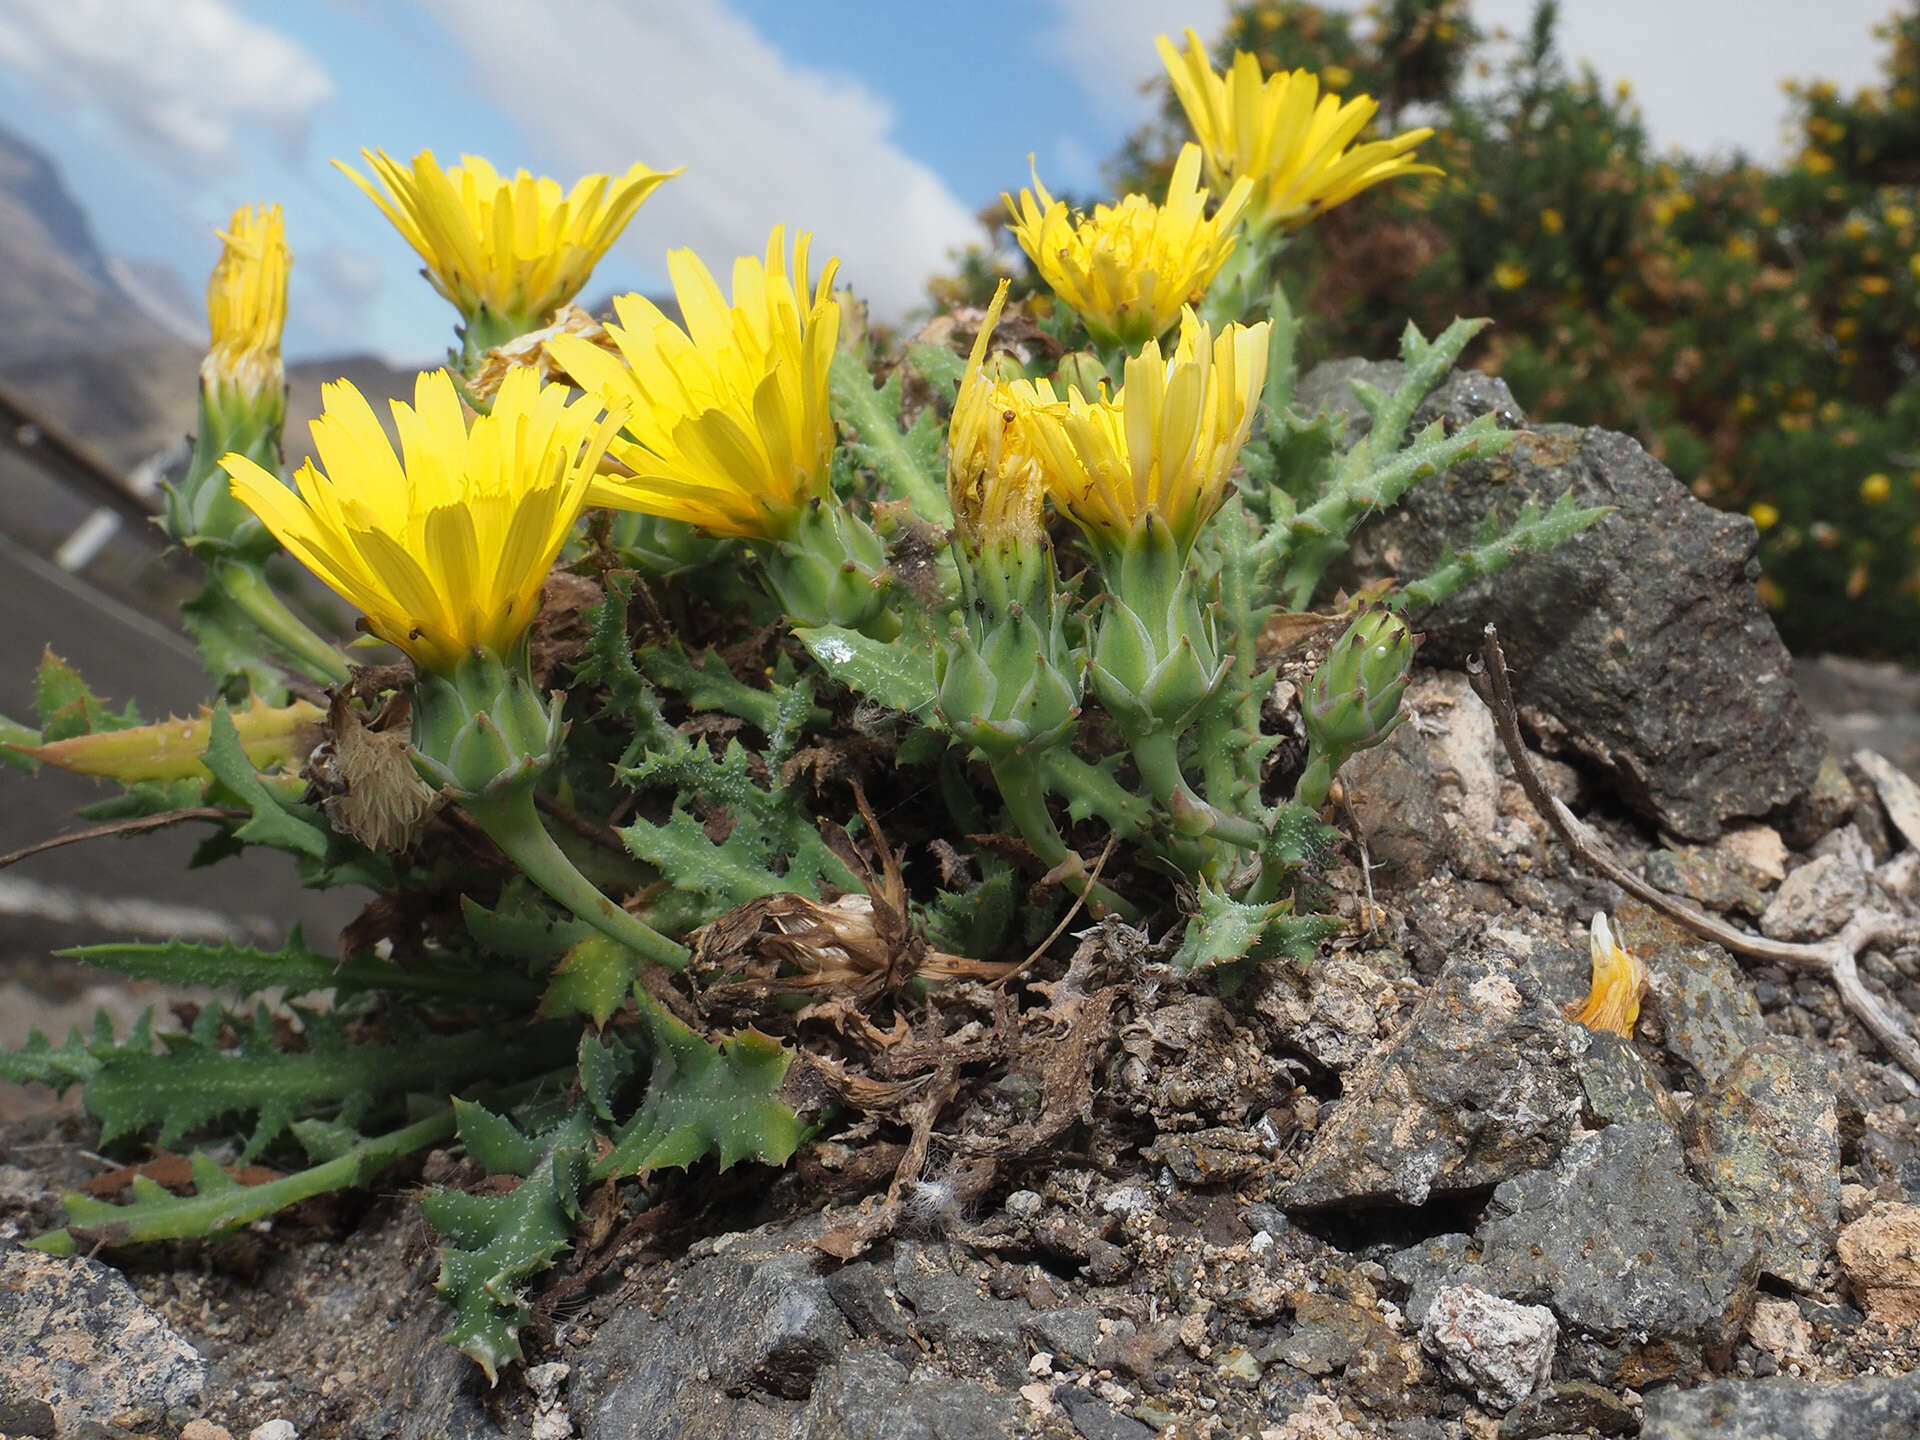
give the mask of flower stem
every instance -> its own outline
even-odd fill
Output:
[[[211,566],[209,584],[219,589],[307,678],[318,683],[344,683],[349,677],[348,665],[338,651],[292,613],[255,567],[226,559]]]
[[[461,805],[470,816],[533,883],[574,915],[644,957],[675,970],[684,969],[691,957],[687,950],[611,901],[583,876],[548,833],[538,815],[530,785],[514,785],[497,795],[466,798]]]
[[[1162,727],[1142,736],[1131,737],[1131,747],[1137,766],[1159,805],[1169,814],[1175,833],[1191,837],[1210,837],[1244,850],[1259,852],[1266,842],[1266,833],[1260,825],[1244,817],[1224,812],[1194,792],[1184,777],[1177,756],[1179,736],[1171,729]]]
[[[1009,755],[990,761],[996,785],[1018,830],[1040,860],[1054,870],[1069,890],[1108,912],[1130,921],[1139,919],[1138,909],[1103,884],[1091,881],[1081,857],[1064,842],[1046,805],[1046,789],[1039,766],[1032,757]]]

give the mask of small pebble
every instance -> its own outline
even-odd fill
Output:
[[[249,1432],[248,1440],[298,1440],[298,1432],[293,1423],[283,1418],[276,1418],[265,1422]]]

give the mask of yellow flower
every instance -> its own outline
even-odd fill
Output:
[[[1014,236],[1052,290],[1079,315],[1097,341],[1133,346],[1158,337],[1179,319],[1183,306],[1197,303],[1234,248],[1236,226],[1251,196],[1252,182],[1243,178],[1233,184],[1213,218],[1205,215],[1207,192],[1198,185],[1202,159],[1199,146],[1184,145],[1170,180],[1166,204],[1154,205],[1143,195],[1128,195],[1116,206],[1099,205],[1091,217],[1070,215],[1066,202],[1054,199],[1035,175],[1033,191],[1023,189],[1017,202],[1003,195],[1013,220]]]
[[[583,387],[626,414],[627,435],[612,445],[611,454],[632,472],[631,476],[604,475],[596,480],[590,503],[686,521],[718,535],[779,539],[808,502],[829,495],[831,459],[837,436],[829,408],[830,372],[841,314],[831,291],[839,261],[828,261],[810,295],[807,280],[809,236],[799,233],[788,263],[784,227],[774,227],[764,262],[748,257],[735,262],[731,305],[704,264],[688,249],[671,253],[668,266],[686,328],[676,325],[645,297],[627,294],[614,301],[619,323],[606,327],[619,357],[577,336],[557,335],[548,350]]]
[[[1217,337],[1188,313],[1173,352],[1164,360],[1156,341],[1126,362],[1123,387],[1110,399],[1090,401],[1070,388],[1065,404],[1035,411],[1034,439],[1044,459],[1049,489],[1057,505],[1097,543],[1122,541],[1149,514],[1167,524],[1183,552],[1218,507],[1257,410],[1266,375],[1269,323],[1227,326]]]
[[[1891,479],[1885,474],[1876,472],[1866,477],[1858,488],[1861,499],[1868,504],[1878,505],[1890,498],[1892,491]]]
[[[1543,230],[1548,234],[1557,235],[1563,233],[1565,226],[1564,216],[1557,208],[1547,207],[1541,211],[1540,216]]]
[[[1649,988],[1649,975],[1642,961],[1615,942],[1604,913],[1596,912],[1592,922],[1590,943],[1592,972],[1590,992],[1584,1003],[1568,1007],[1567,1018],[1590,1029],[1609,1031],[1630,1039],[1637,1019],[1641,1000]]]
[[[1496,286],[1503,290],[1516,290],[1528,281],[1528,271],[1521,265],[1508,261],[1501,261],[1496,264],[1492,273],[1492,278]]]
[[[1873,296],[1887,295],[1891,288],[1891,282],[1884,276],[1876,274],[1864,274],[1857,279],[1857,286],[1862,293]]]
[[[1058,403],[1048,381],[997,381],[984,370],[986,354],[1006,298],[1009,282],[1001,281],[977,335],[959,389],[949,427],[948,494],[958,531],[973,544],[1027,545],[1037,542],[1042,532],[1042,512],[1046,491],[1044,468],[1032,433],[1036,408]]]
[[[1426,126],[1385,140],[1352,145],[1379,108],[1377,102],[1364,94],[1344,103],[1335,95],[1320,96],[1320,79],[1305,69],[1263,77],[1256,57],[1239,51],[1226,75],[1213,71],[1197,33],[1188,29],[1184,55],[1164,34],[1156,41],[1175,92],[1205,153],[1209,183],[1220,190],[1239,178],[1251,178],[1256,186],[1250,209],[1257,225],[1299,226],[1374,185],[1402,175],[1441,173],[1437,167],[1418,163],[1408,152],[1434,134]]]
[[[292,261],[286,242],[281,207],[275,205],[235,209],[226,231],[222,232],[223,250],[208,283],[207,304],[212,340],[202,366],[202,378],[210,384],[228,383],[250,394],[278,391],[285,385],[280,350],[286,312],[288,275]]]
[[[1757,501],[1749,507],[1748,514],[1758,530],[1763,532],[1770,529],[1778,523],[1781,517],[1777,506],[1765,501]]]
[[[385,191],[342,162],[334,161],[376,204],[425,262],[430,280],[470,323],[487,316],[487,342],[494,345],[538,326],[582,288],[593,269],[653,189],[681,171],[658,172],[638,163],[617,180],[603,174],[585,176],[564,196],[557,182],[519,170],[511,180],[501,177],[485,159],[465,154],[460,165],[443,170],[430,151],[422,151],[407,168],[382,151],[361,151]]]
[[[408,652],[424,669],[445,674],[475,649],[505,657],[533,621],[545,576],[585,504],[588,486],[619,416],[602,417],[596,398],[573,401],[563,386],[542,386],[533,370],[509,372],[488,414],[469,421],[450,376],[443,370],[418,376],[414,405],[391,404],[402,452],[397,457],[375,413],[355,387],[345,380],[323,387],[323,413],[311,426],[324,474],[309,459],[296,476],[298,497],[266,469],[235,453],[221,460],[233,490],[292,554],[365,614],[368,629]]]

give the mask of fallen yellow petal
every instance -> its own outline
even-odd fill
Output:
[[[1566,1018],[1595,1031],[1606,1030],[1630,1039],[1637,1020],[1641,1000],[1649,988],[1649,975],[1641,960],[1614,940],[1604,912],[1595,912],[1591,930],[1592,981],[1589,995],[1582,1004],[1567,1007]]]

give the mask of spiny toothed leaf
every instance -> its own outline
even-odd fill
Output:
[[[647,678],[682,694],[692,710],[719,710],[749,722],[769,734],[778,721],[779,698],[773,691],[750,686],[739,680],[715,651],[705,651],[696,662],[675,642],[664,646],[648,646],[639,653],[639,662]]]
[[[573,1221],[579,1217],[578,1195],[585,1180],[593,1132],[589,1112],[582,1106],[540,1137],[523,1137],[506,1121],[477,1106],[457,1101],[459,1132],[477,1158],[510,1159],[513,1163],[494,1172],[521,1176],[520,1184],[503,1194],[481,1196],[435,1188],[421,1199],[422,1215],[450,1242],[442,1248],[438,1287],[456,1308],[456,1324],[445,1338],[479,1363],[493,1382],[501,1366],[523,1356],[518,1336],[530,1309],[521,1294],[524,1282],[545,1270],[568,1245]],[[506,1144],[502,1132],[511,1132],[517,1144]]]
[[[1252,958],[1263,958],[1284,954],[1297,960],[1310,959],[1320,941],[1340,932],[1342,924],[1336,917],[1293,914],[1290,900],[1255,905],[1240,902],[1203,880],[1198,889],[1198,906],[1188,920],[1185,934],[1169,965],[1182,976]]]
[[[602,1027],[624,1001],[642,958],[625,946],[596,930],[582,937],[563,957],[539,1002],[538,1013],[542,1019],[561,1019],[582,1014],[591,1018],[596,1028]]]
[[[37,676],[35,704],[43,743],[51,743],[97,732],[129,728],[141,723],[137,708],[130,702],[123,713],[114,714],[90,689],[73,666],[47,648],[43,653]]]
[[[504,888],[494,908],[490,910],[467,896],[461,896],[462,915],[468,932],[485,950],[497,955],[549,965],[560,960],[588,935],[598,932],[586,922],[560,912],[524,879],[517,877]]]
[[[329,988],[344,993],[375,990],[519,1001],[530,1000],[535,992],[528,981],[493,970],[440,968],[405,969],[390,962],[361,958],[341,962],[308,949],[297,926],[280,951],[272,952],[230,944],[204,945],[178,941],[146,943],[112,943],[66,949],[56,954],[135,978],[158,980],[173,984],[226,988],[251,993],[280,988],[291,996]]]
[[[794,634],[833,680],[866,699],[923,720],[931,714],[936,696],[931,650],[914,646],[882,642],[840,626],[796,627]]]
[[[670,730],[660,715],[658,696],[634,663],[634,649],[627,626],[634,576],[622,572],[607,575],[603,602],[583,612],[591,633],[587,651],[574,672],[578,689],[602,693],[604,712],[625,721],[634,731],[634,744],[643,745],[663,740]]]
[[[642,820],[618,832],[632,854],[654,866],[679,891],[695,899],[700,923],[750,899],[784,891],[816,894],[823,881],[851,891],[860,889],[860,881],[822,839],[814,821],[803,811],[798,788],[777,783],[765,788],[756,777],[750,755],[736,739],[716,759],[704,739],[690,743],[682,737],[672,746],[620,771],[623,779],[638,787],[664,789],[726,811],[730,823],[724,840],[714,841],[706,824],[683,808],[680,799],[665,822]],[[769,767],[778,774],[778,760]]]
[[[958,385],[965,373],[967,357],[944,345],[910,343],[906,348],[909,362],[917,373],[924,378],[942,403],[943,412],[951,409]]]
[[[39,761],[15,747],[36,747],[43,743],[42,731],[0,715],[0,762],[30,774],[35,773],[39,767]]]
[[[615,1095],[635,1071],[636,1058],[631,1048],[617,1036],[603,1038],[582,1032],[577,1060],[582,1093],[600,1120],[611,1122],[615,1119]]]
[[[632,1175],[663,1168],[685,1168],[712,1152],[723,1169],[749,1156],[767,1164],[784,1164],[802,1139],[803,1127],[794,1112],[776,1097],[792,1056],[776,1041],[751,1029],[711,1042],[671,1015],[638,986],[633,992],[650,1040],[650,1069],[646,1093],[638,1112],[616,1132],[614,1148],[593,1166],[593,1179]]]
[[[396,1034],[389,1043],[349,1043],[338,1019],[325,1012],[303,1012],[305,1050],[287,1050],[264,1008],[248,1018],[212,1006],[204,1007],[194,1035],[162,1037],[167,1053],[154,1053],[148,1024],[139,1025],[124,1044],[92,1047],[99,1063],[84,1089],[85,1106],[102,1124],[102,1143],[155,1128],[159,1145],[170,1146],[186,1134],[227,1117],[255,1117],[245,1157],[256,1155],[295,1119],[323,1109],[352,1124],[412,1091],[444,1094],[482,1080],[509,1080],[565,1062],[573,1045],[568,1026],[521,1026],[506,1034],[481,1028],[454,1034]]]
[[[96,1016],[94,1042],[88,1042],[75,1027],[63,1045],[55,1048],[38,1029],[30,1030],[26,1043],[20,1050],[0,1051],[0,1078],[15,1084],[40,1084],[61,1092],[75,1084],[84,1084],[98,1070],[100,1062],[94,1049],[100,1038],[100,1025],[107,1024],[106,1043],[112,1045],[111,1028],[103,1011]]]
[[[897,371],[877,388],[865,364],[855,355],[843,350],[834,356],[831,371],[831,397],[833,417],[852,432],[847,448],[855,464],[875,475],[886,499],[906,500],[921,518],[939,527],[951,524],[952,516],[946,493],[945,468],[941,455],[945,429],[931,408],[922,411],[909,431],[901,430],[901,374]]]
[[[985,878],[962,893],[940,890],[926,916],[927,937],[934,946],[951,953],[982,958],[995,955],[1007,940],[1021,893],[1010,864],[989,854],[980,861]]]
[[[1412,613],[1440,603],[1475,581],[1498,573],[1522,557],[1552,549],[1613,512],[1613,507],[1576,508],[1569,494],[1562,494],[1543,516],[1533,498],[1526,500],[1511,526],[1502,529],[1496,516],[1489,514],[1478,543],[1465,552],[1446,551],[1430,574],[1408,585],[1386,601],[1394,608]]]

